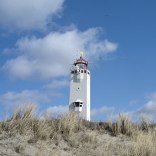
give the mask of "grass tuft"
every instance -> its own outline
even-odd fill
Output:
[[[112,151],[116,150],[114,155],[137,156],[155,156],[156,150],[156,132],[155,125],[149,120],[142,118],[139,124],[133,123],[127,116],[120,113],[116,121],[110,119],[106,122],[90,122],[80,119],[76,114],[72,113],[66,114],[55,119],[47,116],[40,119],[35,114],[36,105],[32,105],[27,107],[18,109],[9,119],[0,122],[0,140],[4,139],[1,135],[4,133],[8,137],[12,138],[18,136],[29,136],[27,142],[29,145],[36,144],[40,142],[53,142],[55,146],[51,148],[55,149],[59,148],[63,145],[60,144],[66,144],[66,146],[62,148],[64,152],[68,152],[72,151],[73,155],[104,155],[106,151],[108,155],[113,155]],[[122,135],[130,141],[130,144],[115,143],[115,141],[110,141],[108,144],[108,141],[103,139],[106,134],[110,134],[112,136],[118,137]],[[25,147],[19,144],[14,147],[14,151],[19,154],[24,153]],[[103,142],[103,146],[108,146],[105,149],[99,148]],[[60,155],[59,153],[55,155]]]

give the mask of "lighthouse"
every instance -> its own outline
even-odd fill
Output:
[[[70,90],[69,107],[69,111],[71,112],[75,112],[80,117],[83,119],[90,121],[90,72],[88,68],[88,61],[85,60],[83,56],[83,53],[81,53],[80,57],[72,64],[70,72]]]

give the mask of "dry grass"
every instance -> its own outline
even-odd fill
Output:
[[[150,130],[149,132],[141,131],[137,131],[132,137],[132,144],[129,146],[121,145],[120,144],[119,149],[121,149],[121,155],[124,156],[155,156],[156,152],[156,131]]]
[[[116,123],[109,119],[108,122],[102,122],[98,123],[85,121],[79,118],[73,113],[65,115],[55,119],[49,117],[45,117],[40,119],[35,116],[35,106],[30,106],[23,109],[19,109],[13,114],[11,118],[4,121],[0,122],[0,137],[4,132],[8,138],[14,138],[18,135],[23,137],[28,135],[27,142],[29,144],[36,144],[42,143],[40,150],[44,147],[44,152],[48,151],[48,147],[53,150],[49,152],[49,156],[54,154],[59,155],[63,155],[59,153],[59,149],[70,155],[107,155],[112,155],[139,156],[154,156],[156,152],[156,130],[154,125],[150,121],[145,118],[141,120],[140,124],[136,124],[129,120],[127,116],[123,114],[119,114]],[[14,147],[15,153],[22,154],[24,150],[26,145],[24,146],[19,144],[19,145]],[[49,147],[53,144],[55,147]],[[36,152],[41,154],[43,151],[39,151],[41,152]],[[107,133],[107,138],[105,137]],[[0,139],[1,141],[4,137]],[[122,136],[122,139],[119,138]]]
[[[156,153],[156,132],[151,130],[147,132],[140,131],[142,132],[139,131],[137,135],[135,136],[133,136],[133,138],[135,141],[135,145],[133,147],[131,152],[135,153],[133,154],[137,156],[140,155],[144,155],[148,156],[150,155],[154,156]]]

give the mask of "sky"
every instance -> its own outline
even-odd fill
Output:
[[[37,105],[39,114],[47,113],[55,116],[68,112],[70,69],[71,65],[79,55],[79,51],[84,51],[87,61],[92,62],[89,66],[91,73],[91,120],[104,121],[111,117],[115,117],[120,113],[124,113],[133,119],[139,118],[143,115],[154,121],[156,115],[156,56],[156,1],[152,0],[119,0],[117,1],[111,0],[23,0],[1,0],[0,3],[0,120],[7,117],[20,106],[28,105],[33,103]]]

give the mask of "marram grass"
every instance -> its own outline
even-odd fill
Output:
[[[97,155],[103,156],[107,155],[144,156],[156,156],[156,129],[154,124],[145,119],[141,120],[140,124],[133,123],[126,115],[121,114],[120,113],[115,123],[110,119],[106,122],[89,122],[78,118],[75,114],[71,113],[63,115],[57,118],[52,118],[45,115],[44,117],[40,118],[35,115],[35,111],[36,107],[32,105],[22,109],[18,109],[9,119],[0,122],[0,146],[7,139],[24,138],[28,139],[27,140],[24,146],[22,143],[15,147],[13,152],[18,153],[18,155],[25,155],[27,145],[33,146],[35,152],[35,145],[36,147],[36,154],[34,151],[34,155],[39,155],[44,153],[43,151],[50,151],[45,153],[45,156],[56,155],[61,155],[61,151],[63,150],[64,154],[69,155],[88,156]],[[1,146],[0,148],[0,155],[7,155],[7,153],[1,153]],[[42,144],[41,148],[37,148],[41,142]]]

